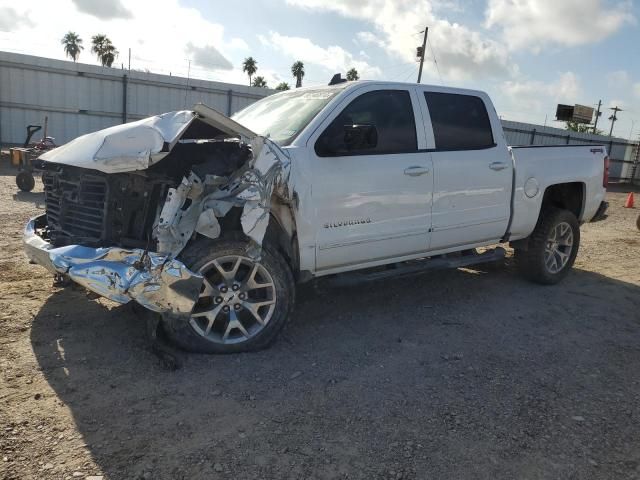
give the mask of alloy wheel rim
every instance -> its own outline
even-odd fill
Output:
[[[201,267],[199,271],[204,279],[199,298],[191,314],[190,323],[195,332],[209,341],[220,344],[233,344],[245,342],[260,333],[272,318],[276,304],[276,292],[274,280],[263,265],[243,256],[230,255],[215,259]]]
[[[548,271],[553,274],[560,272],[568,263],[572,252],[574,239],[572,227],[566,222],[560,222],[551,230],[545,246],[545,252],[544,257],[545,265]]]

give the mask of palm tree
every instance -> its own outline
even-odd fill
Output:
[[[91,51],[95,54],[103,66],[111,67],[115,59],[119,53],[108,37],[103,34],[99,34],[92,37],[92,47]]]
[[[252,83],[252,77],[257,71],[257,61],[252,57],[246,57],[243,63],[243,72],[247,73],[249,78],[249,84],[251,87]]]
[[[289,84],[285,82],[280,82],[275,88],[275,90],[280,91],[285,91],[290,89],[290,88]]]
[[[253,79],[252,86],[255,87],[267,88],[267,83],[265,79],[261,76],[258,76]]]
[[[349,81],[355,81],[359,80],[359,75],[356,69],[355,68],[351,68],[347,73],[346,75],[346,79]]]
[[[296,88],[298,88],[302,86],[302,79],[305,75],[304,66],[303,62],[299,61],[297,61],[292,65],[291,70],[292,74],[296,79]]]
[[[82,46],[83,40],[74,32],[69,31],[67,34],[66,33],[60,43],[64,45],[64,50],[66,55],[76,62],[81,52],[85,48]]]

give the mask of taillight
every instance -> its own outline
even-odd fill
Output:
[[[603,187],[607,189],[609,177],[609,169],[610,161],[608,156],[605,156],[604,159],[603,183]]]

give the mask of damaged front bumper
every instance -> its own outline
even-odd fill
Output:
[[[133,300],[153,311],[163,313],[190,314],[198,298],[203,280],[201,275],[190,270],[181,262],[169,256],[140,249],[106,248],[91,248],[78,245],[70,245],[56,248],[39,235],[39,231],[46,226],[46,215],[41,215],[30,220],[25,227],[23,240],[26,253],[31,261],[45,267],[53,273],[63,275],[99,295],[123,304]]]

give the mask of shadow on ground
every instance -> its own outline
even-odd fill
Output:
[[[45,197],[44,192],[31,192],[17,191],[17,193],[13,194],[13,199],[14,201],[34,203],[38,208],[44,208]]]
[[[143,323],[126,307],[108,308],[69,288],[52,296],[34,318],[31,338],[36,357],[50,385],[71,411],[94,459],[108,478],[478,478],[618,478],[636,475],[640,460],[640,429],[638,413],[640,357],[640,288],[590,272],[576,270],[561,286],[541,287],[521,281],[509,266],[484,270],[460,270],[339,289],[318,283],[302,288],[293,322],[273,348],[260,353],[228,356],[184,355],[180,371],[165,371],[148,347]]]

